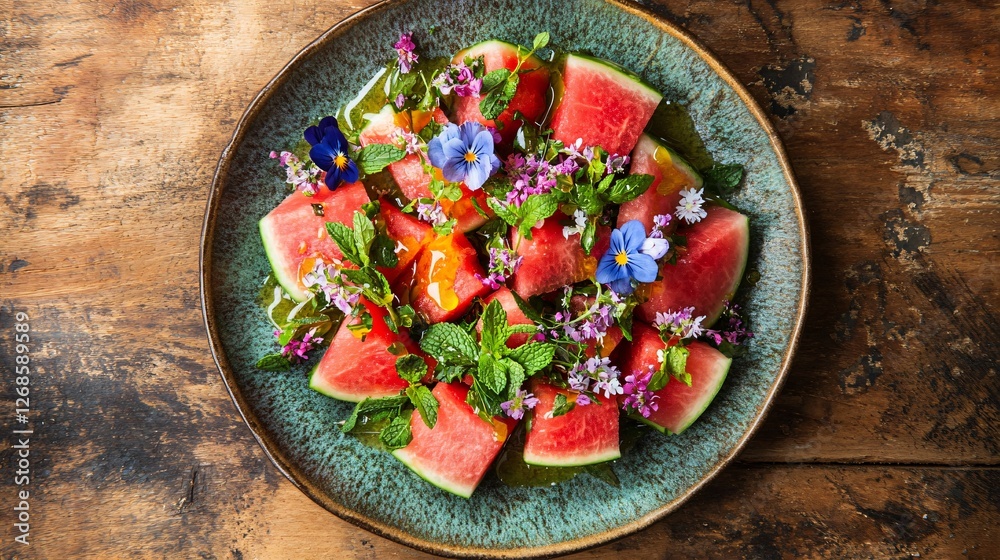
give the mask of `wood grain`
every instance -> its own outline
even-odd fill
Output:
[[[997,80],[999,5],[991,2],[733,0],[665,0],[649,6],[689,30],[715,51],[771,113],[803,189],[813,240],[815,284],[801,349],[775,408],[738,463],[673,515],[645,532],[578,557],[594,558],[620,552],[637,558],[688,557],[996,557],[1000,450],[1000,329],[996,310],[1000,302],[1000,84]],[[369,3],[303,1],[280,9],[259,0],[130,0],[71,3],[0,1],[0,305],[0,333],[12,333],[12,311],[31,315],[34,378],[32,546],[12,544],[12,477],[0,478],[0,548],[4,557],[142,557],[289,558],[312,554],[341,558],[421,557],[325,514],[276,473],[241,423],[209,358],[197,293],[197,249],[207,190],[219,154],[248,101],[292,55],[326,28]],[[13,371],[13,340],[5,334],[0,350],[4,372]],[[0,473],[11,473],[12,450],[7,439],[0,443]],[[4,382],[1,411],[13,409],[13,385]],[[5,434],[13,419],[2,413]]]

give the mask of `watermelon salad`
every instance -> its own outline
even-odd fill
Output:
[[[749,219],[723,199],[742,183],[742,165],[716,163],[696,169],[653,116],[667,103],[659,92],[629,70],[584,54],[558,52],[540,32],[530,48],[495,40],[472,45],[447,59],[420,56],[411,32],[394,44],[395,55],[349,103],[305,129],[300,145],[269,155],[281,165],[290,194],[260,221],[260,235],[272,269],[260,299],[274,327],[278,350],[259,359],[258,369],[289,372],[294,364],[309,364],[309,387],[331,398],[357,403],[350,417],[331,419],[344,432],[384,449],[429,483],[468,499],[494,465],[501,482],[542,485],[584,472],[617,485],[612,465],[637,439],[681,433],[696,421],[722,386],[733,359],[752,337],[732,300],[748,265]]]

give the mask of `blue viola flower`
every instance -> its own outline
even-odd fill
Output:
[[[648,243],[644,227],[640,221],[633,220],[626,223],[621,227],[612,231],[609,250],[601,257],[597,267],[596,278],[598,282],[609,285],[613,291],[619,294],[631,294],[634,290],[632,280],[645,283],[655,281],[658,270],[656,258],[664,256],[665,248],[656,243]]]
[[[469,121],[459,126],[452,124],[446,125],[440,134],[428,141],[428,157],[432,165],[440,169],[445,179],[452,182],[464,182],[471,191],[479,190],[490,176],[498,170],[500,163],[494,152],[494,140],[492,134],[481,124]]]
[[[326,172],[325,183],[331,190],[336,188],[341,181],[352,183],[358,180],[359,170],[355,162],[350,159],[348,155],[349,144],[340,130],[336,119],[331,116],[326,116],[315,126],[308,127],[304,133],[304,137],[312,147],[309,154],[311,159],[318,167]]]

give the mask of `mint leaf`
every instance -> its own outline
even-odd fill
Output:
[[[568,401],[565,395],[559,392],[554,399],[554,405],[551,414],[552,417],[556,417],[564,415],[570,411],[575,407],[575,401]]]
[[[396,416],[380,433],[379,438],[382,443],[387,449],[392,450],[399,449],[407,446],[412,439],[412,435],[410,427],[410,420],[402,416]]]
[[[581,235],[581,245],[587,255],[590,254],[596,242],[596,218],[589,218]]]
[[[369,144],[360,149],[357,154],[357,164],[365,175],[371,175],[382,171],[389,165],[402,159],[406,156],[406,151],[391,144]]]
[[[326,222],[326,228],[328,233],[340,249],[344,256],[345,260],[360,266],[361,264],[361,257],[357,254],[356,245],[354,239],[354,233],[350,227],[338,222]]]
[[[505,68],[501,68],[490,72],[483,76],[482,83],[482,91],[489,92],[503,85],[511,76],[511,71]]]
[[[689,386],[692,384],[691,376],[686,371],[686,364],[690,352],[687,348],[677,345],[670,347],[666,353],[666,363],[670,372],[675,378]]]
[[[342,432],[347,433],[355,428],[359,416],[367,416],[372,417],[377,414],[389,412],[394,415],[399,413],[400,408],[409,400],[404,394],[376,399],[367,398],[356,405],[351,415],[340,428]]]
[[[537,50],[544,47],[548,45],[550,38],[550,34],[547,32],[541,32],[535,36],[533,43],[533,50]]]
[[[522,313],[535,323],[540,323],[543,319],[541,314],[534,307],[511,289],[512,296],[516,304]]]
[[[489,389],[485,388],[478,382],[474,382],[473,386],[467,394],[466,401],[483,421],[492,425],[493,421],[493,417],[502,413],[500,406],[501,400],[498,396],[489,394]]]
[[[491,197],[486,200],[489,206],[503,221],[512,226],[517,227],[521,221],[521,213],[520,208],[512,204],[508,205],[491,196]]]
[[[428,367],[426,362],[422,357],[412,354],[407,354],[397,358],[395,365],[397,373],[399,377],[411,383],[419,383],[427,373]]]
[[[507,320],[507,315],[499,301],[494,299],[486,307],[483,312],[482,317],[483,325],[481,335],[481,343],[482,347],[485,351],[497,354],[506,348],[505,345],[507,339],[510,335],[510,330]]]
[[[501,394],[507,386],[507,372],[505,367],[491,355],[485,353],[480,355],[478,366],[478,372],[474,377],[476,381],[491,391],[495,395]]]
[[[484,77],[484,89],[486,86],[486,78],[495,73],[503,71],[509,75],[508,79],[499,86],[492,89],[489,94],[480,101],[480,111],[485,118],[491,120],[498,118],[507,108],[517,89],[519,78],[517,74],[510,74],[509,70],[502,69],[491,72]]]
[[[651,175],[645,174],[638,174],[625,177],[617,181],[608,192],[607,198],[611,203],[620,204],[634,199],[643,194],[650,186],[655,178]]]
[[[710,168],[702,172],[705,183],[709,190],[713,190],[722,195],[729,195],[738,187],[744,176],[744,167],[739,164],[715,164]]]
[[[391,291],[391,287],[384,275],[372,268],[367,266],[360,269],[342,269],[341,274],[349,281],[357,286],[362,288],[362,292],[365,297],[377,305],[384,307],[390,304],[393,299],[393,295]]]
[[[421,418],[428,428],[433,429],[437,420],[439,404],[437,400],[426,386],[420,385],[415,385],[406,389],[406,394],[410,401],[420,414]]]
[[[558,210],[559,200],[555,193],[541,195],[530,195],[520,207],[522,218],[519,228],[520,234],[527,239],[531,239],[530,229],[538,222],[551,216]]]
[[[272,353],[264,356],[256,362],[256,367],[264,371],[288,371],[291,367],[290,361],[280,353]]]
[[[554,356],[556,348],[553,344],[537,342],[530,342],[520,346],[512,351],[508,354],[509,359],[518,362],[525,370],[528,376],[533,375],[549,366]]]
[[[504,358],[502,361],[503,366],[506,368],[509,380],[508,391],[508,398],[513,399],[517,392],[528,376],[524,367],[519,363],[509,358]]]
[[[436,380],[448,383],[461,380],[469,370],[468,366],[443,366],[439,365],[435,371],[435,378]]]
[[[381,266],[387,268],[394,268],[398,263],[398,257],[395,252],[396,244],[391,238],[384,234],[377,234],[371,248],[372,260],[376,266]]]
[[[363,212],[355,211],[353,218],[353,235],[357,253],[361,260],[358,266],[367,266],[370,262],[369,256],[371,245],[375,237],[375,231],[373,223]]]
[[[470,366],[478,363],[480,353],[478,345],[468,333],[456,324],[450,323],[436,323],[428,328],[420,343],[421,349],[445,365],[463,365]]]

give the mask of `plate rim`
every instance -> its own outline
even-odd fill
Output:
[[[302,63],[361,20],[375,15],[391,6],[413,0],[382,0],[340,20],[301,50],[273,76],[251,101],[237,123],[231,138],[221,153],[210,187],[200,241],[199,262],[200,295],[202,312],[212,356],[234,405],[266,456],[285,478],[317,504],[338,517],[380,536],[425,552],[452,557],[493,558],[534,558],[567,554],[608,543],[644,529],[676,510],[713,479],[739,455],[765,418],[786,378],[798,345],[806,314],[811,285],[810,236],[800,189],[780,138],[767,115],[745,87],[717,57],[688,31],[632,0],[602,0],[622,11],[645,19],[662,32],[672,36],[694,52],[736,93],[767,135],[792,194],[799,233],[799,251],[802,264],[801,289],[793,327],[776,376],[745,432],[731,449],[699,480],[674,499],[634,521],[599,533],[547,545],[500,550],[491,548],[456,546],[422,539],[398,528],[363,515],[335,501],[306,479],[272,441],[240,392],[221,341],[215,319],[215,307],[209,287],[212,267],[212,244],[223,185],[228,178],[234,147],[242,142],[249,126],[270,98]]]

